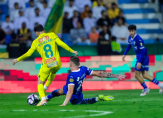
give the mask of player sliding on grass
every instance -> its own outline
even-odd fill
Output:
[[[13,65],[14,65],[18,62],[23,60],[29,57],[33,54],[35,50],[37,50],[41,56],[42,60],[42,63],[41,68],[38,75],[38,91],[40,96],[42,100],[41,101],[37,106],[41,106],[44,104],[46,104],[45,89],[46,91],[53,80],[55,76],[57,71],[61,68],[61,62],[58,50],[57,45],[61,46],[61,47],[70,52],[76,54],[74,55],[78,55],[78,52],[73,50],[67,45],[59,39],[57,35],[54,33],[45,33],[45,31],[42,25],[38,25],[34,27],[34,30],[38,38],[36,38],[33,42],[31,47],[28,51],[28,52],[23,55],[22,56],[18,58],[13,60]],[[46,80],[46,85],[45,83]]]
[[[129,24],[128,29],[130,35],[128,39],[128,43],[129,43],[128,47],[126,49],[122,58],[123,61],[125,61],[125,56],[130,49],[131,47],[131,45],[136,54],[137,61],[135,67],[135,77],[141,84],[144,89],[140,95],[141,96],[145,96],[148,92],[149,94],[150,89],[148,88],[147,87],[143,79],[147,79],[154,83],[154,84],[158,85],[159,89],[159,93],[160,95],[163,91],[163,84],[159,83],[159,81],[152,77],[147,73],[149,69],[149,61],[148,52],[144,45],[144,42],[142,38],[137,34],[136,33],[136,26],[134,25],[130,25]],[[142,73],[143,78],[140,76]]]
[[[71,73],[68,75],[66,85],[60,89],[55,90],[49,94],[46,98],[48,100],[54,97],[57,97],[61,95],[66,95],[66,98],[63,104],[59,106],[66,106],[70,100],[71,105],[72,104],[92,104],[97,102],[98,101],[109,101],[114,99],[114,97],[112,96],[106,96],[100,95],[97,97],[93,98],[89,98],[83,99],[82,86],[82,84],[87,74],[88,75],[93,76],[97,76],[103,78],[118,78],[120,81],[123,78],[125,78],[125,76],[117,74],[113,74],[103,71],[94,71],[84,66],[78,67],[80,66],[80,62],[78,57],[76,56],[72,57],[71,56],[70,63],[70,67]]]

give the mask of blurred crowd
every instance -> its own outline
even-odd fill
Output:
[[[1,22],[0,35],[1,35],[0,40],[0,44],[9,44],[14,42],[23,43],[28,46],[30,46],[33,40],[37,37],[34,31],[33,30],[34,26],[38,24],[42,24],[44,26],[53,6],[55,0],[47,0],[49,1],[43,0],[3,0],[1,1],[7,1],[9,10],[9,14],[6,14],[5,18],[5,22]],[[3,14],[2,12],[1,14]]]
[[[127,28],[126,20],[121,9],[119,9],[117,3],[115,2],[114,1],[108,4],[107,1],[105,4],[105,0],[69,0],[64,9],[63,29],[63,33],[70,33],[71,41],[75,44],[81,43],[90,45],[88,44],[97,43],[98,45],[98,49],[99,55],[105,55],[111,52],[113,51],[109,51],[107,50],[109,49],[115,51],[115,53],[117,53],[121,52],[121,48],[120,44],[127,44],[127,39],[129,35]]]
[[[109,0],[113,2],[108,2],[108,0],[67,0],[65,4],[63,16],[63,31],[61,32],[70,34],[70,39],[73,44],[85,44],[89,45],[97,42],[98,47],[99,55],[102,55],[109,52],[105,47],[108,49],[115,50],[116,54],[117,53],[121,52],[120,44],[127,44],[127,39],[129,35],[128,33],[126,21],[123,15],[123,10],[119,9],[117,3],[113,0]],[[33,40],[37,37],[33,29],[35,25],[40,24],[44,26],[54,4],[56,0],[8,0],[9,15],[6,15],[5,22],[1,22],[0,36],[1,34],[0,40],[0,44],[20,43],[25,45],[30,46]],[[4,0],[2,1],[8,1]],[[28,8],[27,5],[25,5],[28,4]]]

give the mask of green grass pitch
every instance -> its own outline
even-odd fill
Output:
[[[31,94],[30,93],[22,94],[0,94],[0,118],[89,118],[87,117],[96,118],[161,118],[163,115],[163,95],[159,95],[157,90],[151,90],[150,93],[143,97],[140,97],[141,90],[116,90],[112,91],[89,91],[83,92],[84,94],[84,98],[96,97],[100,94],[108,95],[112,95],[116,98],[112,101],[104,102],[103,101],[95,103],[96,104],[86,105],[71,105],[70,102],[67,106],[63,107],[58,106],[63,103],[65,96],[58,97],[53,99],[49,101],[47,105],[41,107],[31,106],[27,104],[27,96]]]

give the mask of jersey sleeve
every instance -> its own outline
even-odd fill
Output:
[[[23,55],[18,58],[17,57],[17,61],[21,61],[29,57],[33,54],[36,49],[36,47],[33,41],[31,48]]]
[[[67,79],[67,85],[75,85],[75,80],[73,76],[68,76]]]
[[[83,66],[85,70],[86,74],[87,75],[91,75],[93,71],[93,70],[87,67]]]
[[[59,39],[59,37],[55,34],[54,33],[55,40],[57,44],[66,50],[72,53],[75,51],[69,47],[69,46]]]
[[[145,48],[144,46],[144,42],[143,39],[139,38],[139,40],[138,38],[136,44],[137,42],[137,49],[141,50]]]

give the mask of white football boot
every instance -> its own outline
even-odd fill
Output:
[[[143,92],[139,95],[141,96],[144,96],[151,91],[149,90],[151,89],[147,88],[141,91]]]
[[[163,83],[160,83],[159,88],[159,94],[162,94],[163,90]]]

